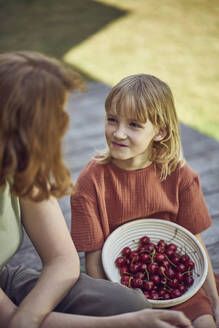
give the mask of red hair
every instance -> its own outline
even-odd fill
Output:
[[[73,190],[70,173],[64,163],[62,158],[61,143],[62,137],[67,129],[69,118],[67,113],[64,108],[67,92],[83,87],[82,82],[79,75],[66,68],[57,60],[35,52],[17,52],[11,53],[0,54],[0,186],[4,186],[7,180],[13,181],[11,188],[11,192],[20,197],[26,197],[35,201],[40,201],[46,199],[51,195],[57,197],[61,197],[72,192]]]

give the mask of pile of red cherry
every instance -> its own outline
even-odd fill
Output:
[[[187,253],[179,252],[177,245],[173,243],[168,243],[163,240],[159,240],[157,244],[151,242],[149,236],[142,236],[139,241],[137,250],[133,250],[129,247],[122,248],[121,256],[117,257],[115,261],[117,267],[119,268],[121,277],[121,284],[133,289],[140,288],[146,297],[147,299],[158,300],[167,300],[177,298],[184,294],[187,290],[194,282],[193,273],[195,265]]]

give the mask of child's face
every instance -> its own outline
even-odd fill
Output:
[[[105,130],[105,134],[110,153],[113,159],[113,161],[117,166],[127,170],[131,170],[140,169],[145,167],[149,164],[148,160],[149,158],[152,141],[158,131],[148,119],[146,123],[139,122],[134,118],[129,115],[125,115],[123,110],[119,115],[112,107],[106,116]]]

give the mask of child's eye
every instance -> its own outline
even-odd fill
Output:
[[[140,124],[135,122],[132,122],[131,121],[130,126],[136,128],[141,128],[141,125]]]
[[[107,121],[111,123],[115,123],[118,121],[113,117],[107,117]]]

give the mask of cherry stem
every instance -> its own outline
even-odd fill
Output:
[[[165,256],[172,266],[176,267],[178,266],[174,264],[165,253]]]
[[[169,280],[172,281],[172,279],[171,279],[165,274],[164,270],[162,270],[163,272],[164,277]]]
[[[145,269],[146,274],[147,276],[147,280],[151,280],[150,279],[149,273],[147,269]]]
[[[151,263],[154,263],[154,257],[156,252],[155,248],[152,252],[151,257]]]
[[[172,238],[168,241],[168,243],[172,242],[175,238],[178,232],[178,228],[175,228],[174,234]]]

